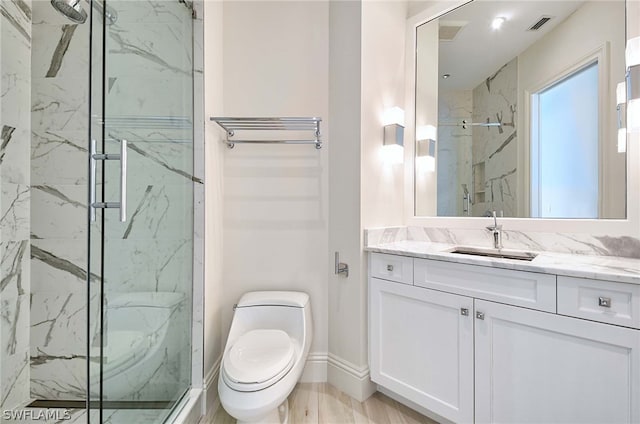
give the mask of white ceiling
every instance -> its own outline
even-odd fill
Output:
[[[536,1],[515,1],[475,0],[475,1],[451,12],[439,19],[441,24],[451,21],[462,21],[467,22],[453,40],[440,42],[439,65],[440,77],[447,73],[452,76],[447,79],[440,79],[440,89],[473,89],[483,81],[550,31],[580,7],[585,1],[552,1],[548,0]],[[543,15],[552,16],[552,20],[547,23],[538,31],[526,31],[529,27],[538,21]],[[496,31],[491,29],[491,21],[498,16],[507,18],[501,29]]]
[[[432,0],[409,0],[407,3],[408,7],[407,8],[407,18],[409,18],[420,13],[428,8],[434,6],[439,2]]]

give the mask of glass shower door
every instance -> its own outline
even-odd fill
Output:
[[[191,353],[193,242],[193,115],[192,11],[189,4],[175,0],[157,1],[107,0],[104,5],[106,12],[117,18],[105,24],[94,7],[92,19],[92,145],[89,164],[91,180],[89,224],[90,228],[90,272],[100,278],[90,285],[89,369],[92,422],[129,423],[162,423],[191,385]]]

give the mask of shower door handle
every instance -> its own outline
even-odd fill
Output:
[[[121,142],[120,165],[120,222],[126,222],[126,214],[127,174],[127,140],[122,138]]]
[[[89,179],[90,201],[89,205],[90,213],[90,218],[91,222],[96,222],[96,210],[95,206],[96,200],[96,171],[97,165],[95,157],[97,153],[96,146],[96,140],[91,138],[90,145],[90,170]]]
[[[90,169],[90,193],[91,221],[95,221],[96,217],[95,209],[116,208],[120,208],[120,222],[126,222],[126,195],[127,173],[127,140],[121,139],[120,154],[96,154],[96,141],[91,139],[91,150],[90,154],[91,158]],[[96,202],[96,172],[98,160],[120,160],[120,202]]]

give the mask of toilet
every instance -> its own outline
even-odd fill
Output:
[[[282,291],[259,291],[244,294],[236,306],[220,369],[220,375],[218,383],[219,398],[224,409],[240,423],[288,423],[288,397],[301,376],[308,354],[312,337],[312,325],[311,308],[308,295],[302,292]]]

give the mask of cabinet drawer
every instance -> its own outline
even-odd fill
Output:
[[[409,257],[376,253],[372,253],[370,257],[370,272],[372,277],[408,284],[413,284],[413,258]]]
[[[565,315],[629,327],[640,328],[640,286],[636,285],[599,280],[595,280],[571,277],[558,276],[558,313]]]
[[[538,273],[488,267],[422,259],[415,259],[414,277],[414,285],[469,296],[480,299],[489,300],[554,313],[556,312],[556,276]]]

